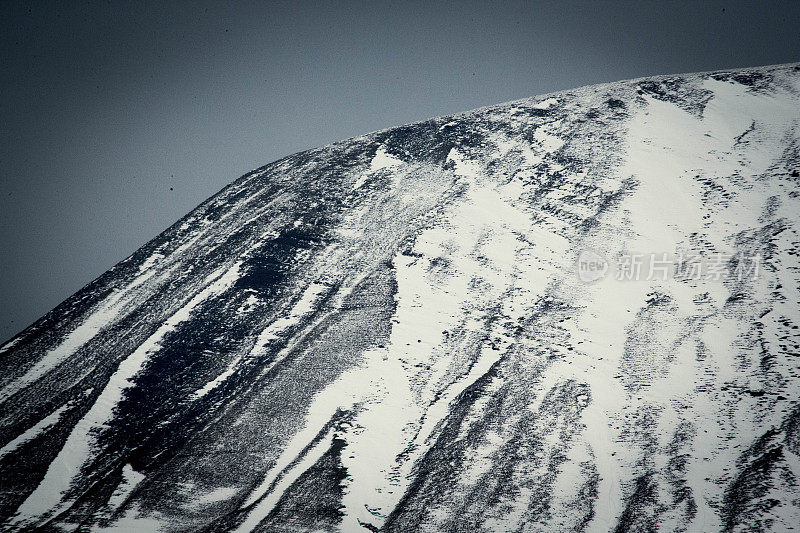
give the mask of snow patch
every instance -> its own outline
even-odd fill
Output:
[[[545,110],[550,108],[558,104],[558,99],[551,97],[537,103],[532,106],[533,109]]]
[[[402,160],[393,155],[388,153],[382,145],[376,152],[370,164],[370,171],[374,172],[383,169],[389,168],[403,164]]]

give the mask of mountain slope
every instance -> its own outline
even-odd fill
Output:
[[[4,528],[283,531],[580,531],[584,530],[781,531],[800,523],[800,263],[800,65],[642,79],[577,89],[378,132],[291,156],[245,175],[0,348],[0,522]]]

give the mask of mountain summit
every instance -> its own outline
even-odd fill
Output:
[[[0,528],[5,530],[284,531],[784,531],[800,521],[800,64],[641,79],[575,89],[382,131],[284,158],[243,176],[0,348]]]

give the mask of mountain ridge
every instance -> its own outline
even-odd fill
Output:
[[[291,155],[243,175],[0,348],[0,517],[6,528],[134,528],[173,530],[315,530],[458,531],[642,529],[779,530],[796,519],[800,413],[797,398],[797,192],[800,65],[789,65],[651,77],[562,91],[374,132]],[[672,277],[618,280],[607,260],[632,254],[697,254],[709,269],[715,256],[726,255],[716,278]],[[578,256],[585,251],[609,270],[603,279],[582,280]],[[745,252],[764,261],[759,277],[724,277],[743,265]]]
[[[119,264],[129,260],[140,250],[146,247],[166,232],[171,230],[212,199],[239,181],[255,173],[266,171],[272,166],[290,158],[342,144],[346,144],[363,138],[381,134],[397,128],[410,127],[433,121],[452,120],[456,118],[499,107],[516,104],[535,99],[544,99],[573,91],[584,89],[611,86],[621,83],[633,83],[648,80],[652,81],[691,76],[700,76],[721,75],[786,68],[798,68],[800,63],[789,62],[762,66],[739,67],[726,69],[645,76],[618,81],[587,85],[511,100],[497,104],[492,104],[457,113],[441,115],[430,118],[368,132],[321,146],[292,153],[249,171],[218,190],[156,236],[146,242],[131,254],[79,289],[73,294],[55,306],[51,312],[59,308],[77,294],[96,282]],[[8,344],[30,327],[35,325],[38,320],[0,343],[0,347]]]

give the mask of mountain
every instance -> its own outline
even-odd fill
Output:
[[[234,531],[786,531],[800,522],[800,63],[731,71],[648,78],[574,89],[382,131],[283,158],[237,180],[0,348],[0,525],[3,530]]]

